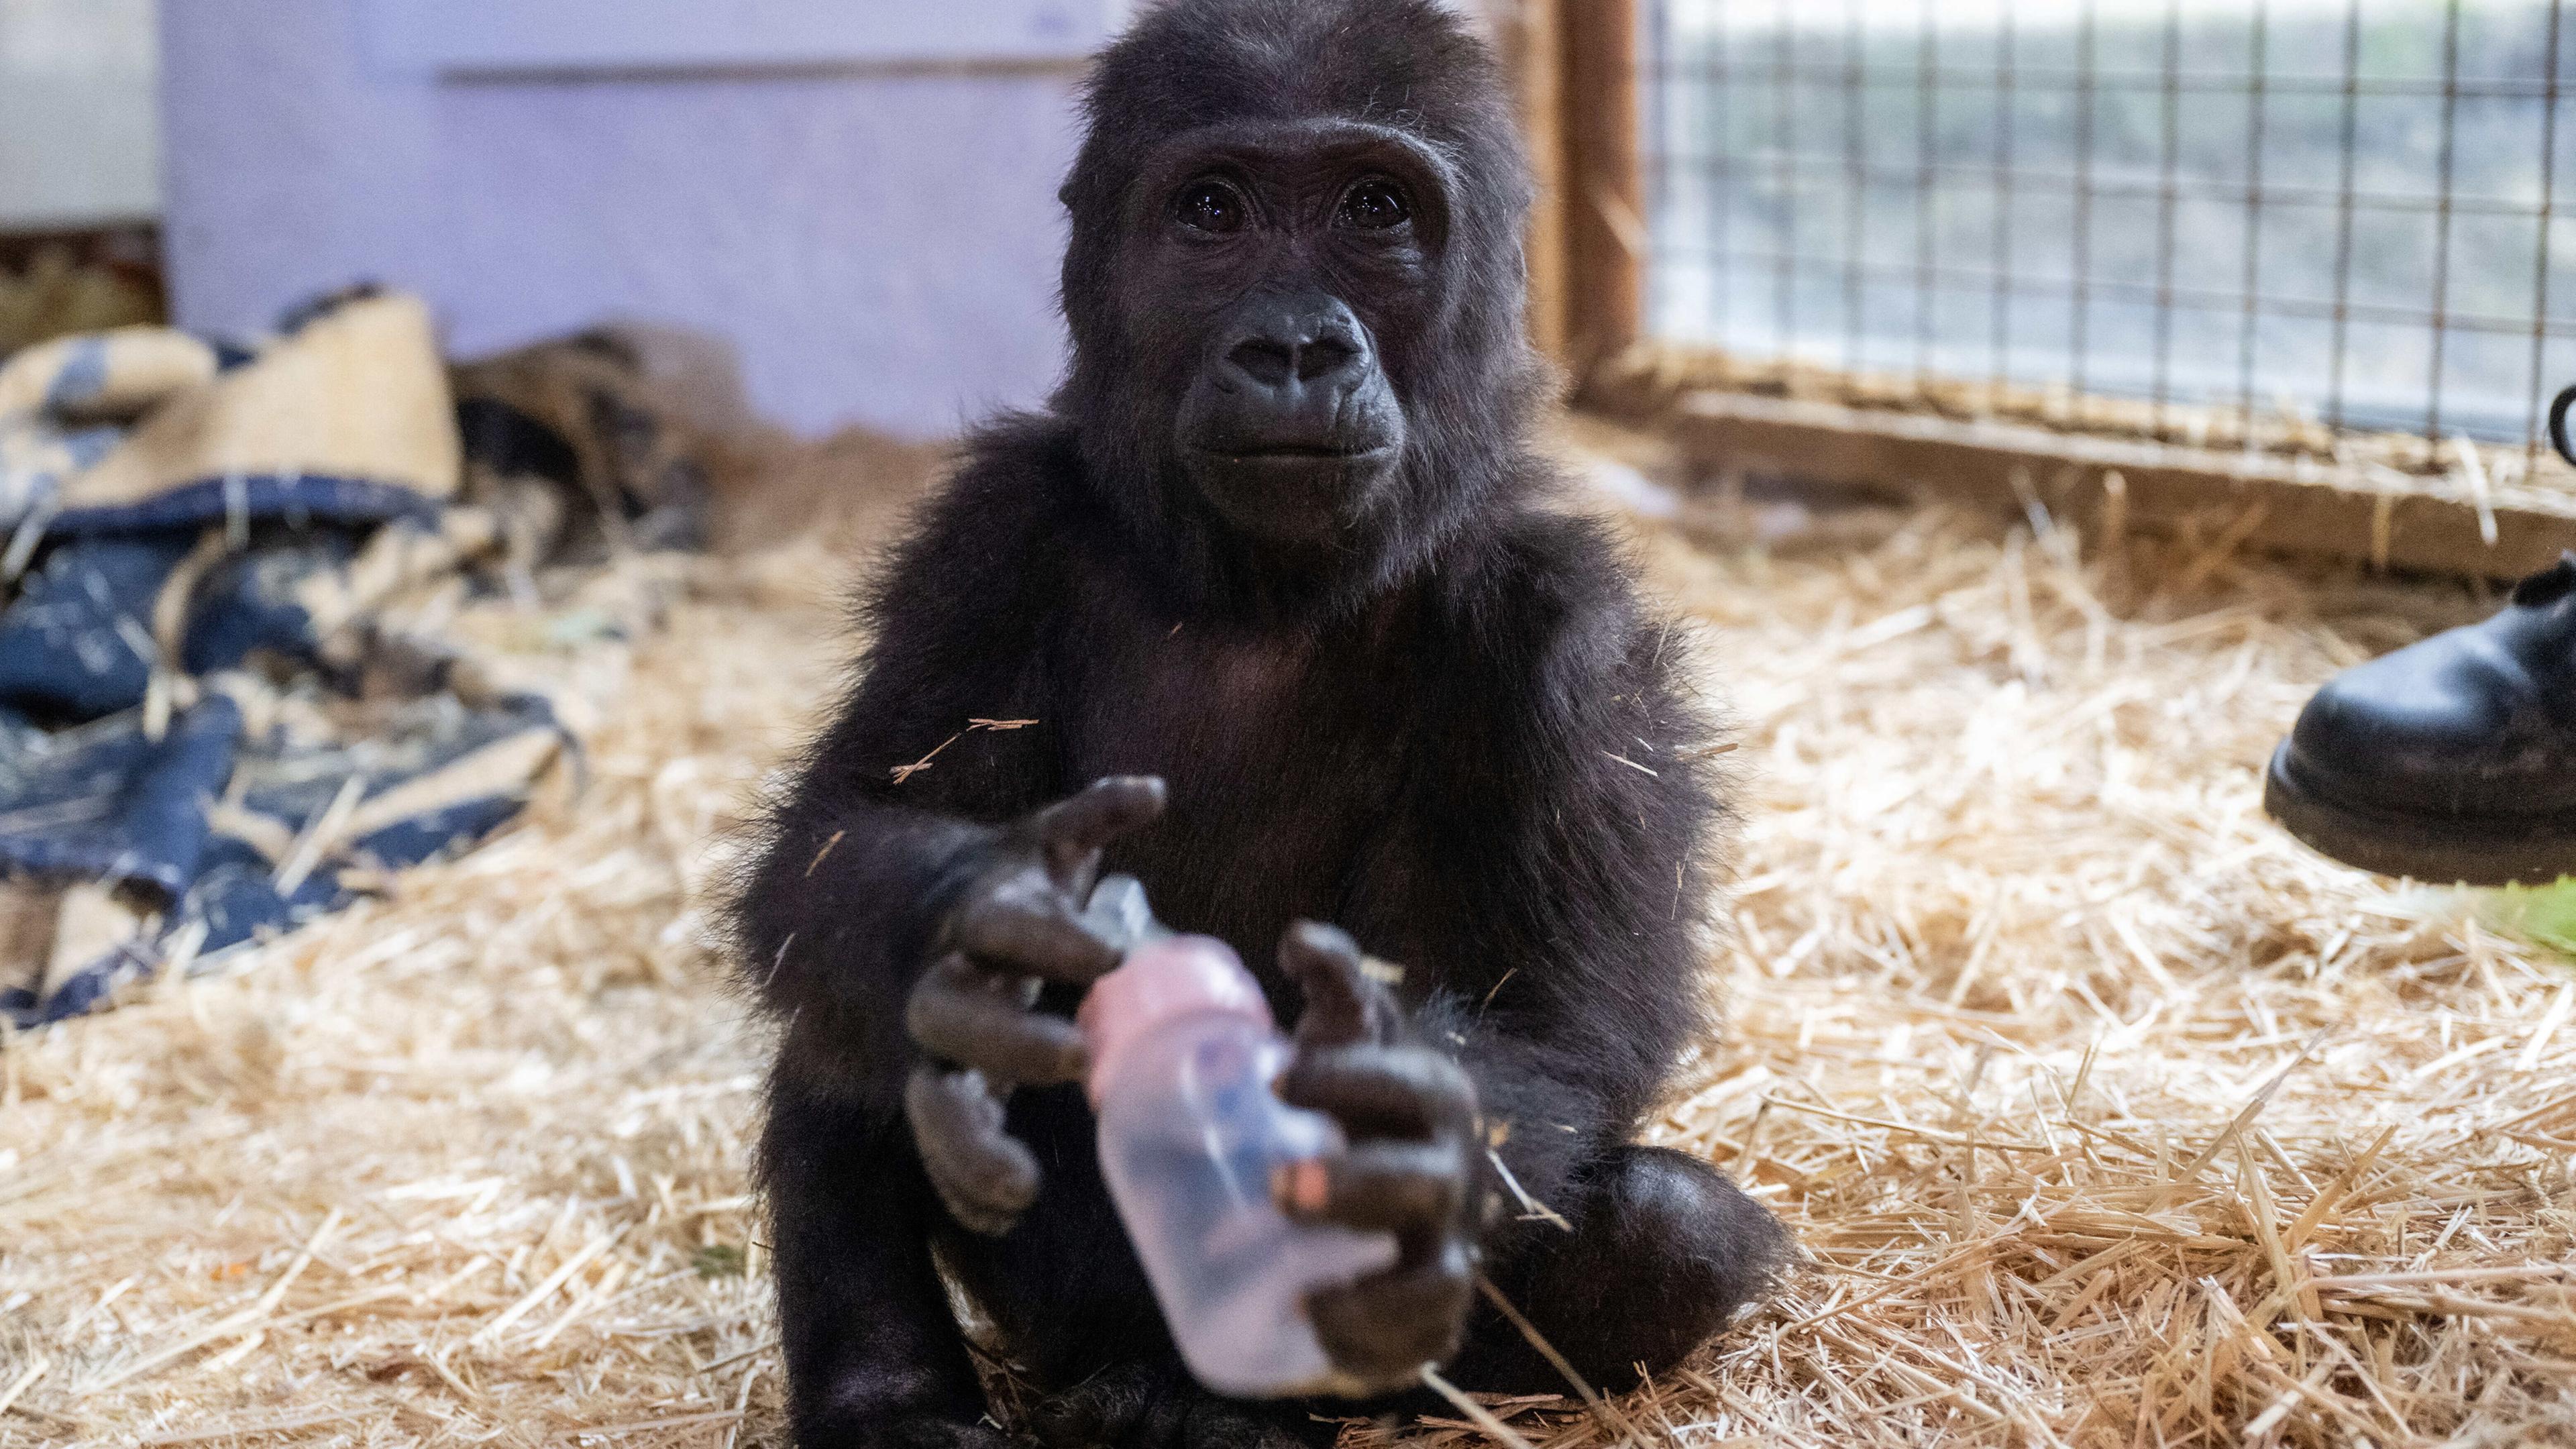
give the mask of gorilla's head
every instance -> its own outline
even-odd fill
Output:
[[[1337,597],[1384,584],[1438,551],[1509,478],[1544,371],[1522,337],[1525,296],[1521,233],[1531,194],[1511,112],[1487,48],[1431,0],[1169,0],[1102,56],[1088,91],[1089,135],[1062,196],[1072,216],[1062,293],[1076,352],[1057,410],[1078,424],[1087,471],[1154,549],[1208,584],[1232,575],[1303,574]]]

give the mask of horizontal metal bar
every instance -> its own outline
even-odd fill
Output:
[[[2104,179],[2097,168],[2088,185],[2076,172],[2028,168],[2000,168],[1984,163],[1851,167],[1838,156],[1781,153],[1774,149],[1749,149],[1736,158],[1679,152],[1647,159],[1649,166],[1682,166],[1705,175],[1756,174],[1767,188],[1787,177],[1808,190],[1846,185],[1856,175],[1869,182],[1913,190],[1925,174],[1978,186],[2085,195],[2095,198],[2160,199],[2167,189],[2162,178]],[[2435,214],[2443,204],[2438,194],[2354,191],[2348,199],[2339,188],[2266,184],[2258,190],[2243,182],[2176,177],[2172,186],[2176,198],[2227,202],[2244,207],[2273,204],[2335,208],[2348,202],[2358,210],[2406,214]],[[2537,221],[2543,214],[2539,204],[2498,197],[2455,196],[2449,204],[2454,213]]]
[[[2531,319],[2403,307],[2354,301],[2340,309],[2352,321],[2416,328],[2529,337],[2537,326],[2549,337],[2576,338],[2576,318]],[[2021,295],[2044,295],[2061,299],[2071,279],[1939,264],[1926,268],[1913,263],[1863,263],[1858,264],[1865,277],[1912,286],[1926,277],[1941,289],[1984,294],[1999,288]],[[2246,303],[2239,291],[2175,286],[2097,277],[2090,282],[2097,296],[2183,310],[2239,313]],[[1664,249],[1667,256],[1723,265],[1838,273],[1846,264],[1840,260],[1771,251],[1680,247]],[[2339,311],[2329,300],[2259,296],[2253,300],[2258,314],[2289,319],[2332,321]]]
[[[2494,99],[2546,99],[2547,83],[2539,79],[2497,78],[2464,79],[2451,86],[2439,78],[2360,77],[2349,81],[2338,75],[2265,76],[2259,78],[2260,89],[2276,94],[2341,97],[2348,91],[2364,97]],[[1912,90],[1924,84],[1925,71],[1916,65],[1781,65],[1760,61],[1744,63],[1678,64],[1665,66],[1657,78],[1665,81],[1845,87],[1854,84]],[[2160,71],[2098,71],[2090,86],[2093,90],[2160,93],[2170,88],[2188,93],[2251,96],[2259,81],[2252,72],[2185,72],[2170,82]],[[2080,70],[2068,67],[2029,67],[2016,63],[2010,87],[2016,91],[2073,92],[2085,88]],[[1999,88],[1994,68],[1937,67],[1930,72],[1931,84],[1944,89],[1985,91]]]

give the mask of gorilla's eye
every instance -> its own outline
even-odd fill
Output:
[[[1340,204],[1339,219],[1346,225],[1365,230],[1384,230],[1401,225],[1410,219],[1410,206],[1404,191],[1394,182],[1384,177],[1370,177],[1355,183],[1345,194]]]
[[[1199,181],[1186,186],[1174,200],[1174,218],[1184,227],[1217,235],[1239,232],[1247,222],[1247,209],[1241,196],[1230,186],[1217,181]]]

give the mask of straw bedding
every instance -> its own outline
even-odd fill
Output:
[[[1575,1397],[1489,1406],[1531,1443],[1861,1444],[2576,1443],[2576,969],[2482,924],[2474,898],[2391,887],[2307,856],[2259,816],[2259,764],[2310,688],[2340,665],[2481,611],[2462,590],[2306,572],[2228,554],[2226,519],[2182,538],[2085,541],[2052,520],[1708,502],[1637,530],[1651,576],[1687,621],[1740,731],[1740,877],[1711,954],[1733,1021],[1654,1132],[1733,1167],[1794,1223],[1810,1259],[1780,1297],[1691,1367],[1593,1417]],[[662,627],[621,645],[502,610],[477,625],[556,663],[603,703],[584,793],[557,790],[490,848],[389,882],[390,896],[260,949],[227,976],[157,986],[129,1008],[8,1043],[0,1090],[0,1443],[774,1445],[781,1435],[764,1261],[743,1171],[762,1045],[720,983],[703,914],[725,827],[823,699],[845,650],[836,602],[852,539],[875,532],[911,461],[869,453],[843,530],[757,543],[732,560],[625,565],[614,586]],[[1401,1430],[1460,1445],[1490,1434],[1462,1422]],[[824,457],[786,492],[811,494],[851,461]]]

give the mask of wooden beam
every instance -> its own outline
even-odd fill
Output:
[[[1642,339],[1644,331],[1644,282],[1648,251],[1638,69],[1639,25],[1637,0],[1558,0],[1563,77],[1562,128],[1565,139],[1564,209],[1567,280],[1564,361],[1580,386],[1600,364]]]
[[[2011,509],[2036,501],[2058,517],[2094,527],[2171,527],[2192,516],[2235,533],[2249,547],[2366,561],[2381,567],[2503,579],[2537,572],[2576,546],[2576,493],[2516,486],[2479,491],[2444,479],[2408,478],[2401,489],[2319,461],[2065,433],[2024,425],[1703,390],[1683,393],[1656,417],[1697,466],[1889,490],[1918,490]]]
[[[1566,148],[1560,15],[1566,0],[1504,0],[1498,24],[1505,62],[1510,70],[1519,107],[1536,195],[1525,242],[1528,283],[1528,331],[1534,346],[1561,366],[1568,365],[1566,328],[1568,281],[1565,194]]]

